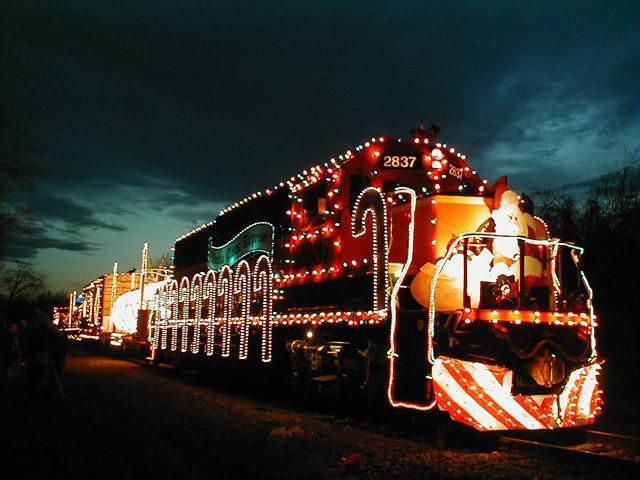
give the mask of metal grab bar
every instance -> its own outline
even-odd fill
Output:
[[[463,303],[466,309],[467,287],[467,251],[469,238],[483,238],[487,239],[504,238],[509,238],[517,240],[520,246],[520,293],[519,297],[521,303],[523,293],[525,289],[521,287],[524,283],[524,246],[528,244],[552,247],[556,250],[560,247],[570,248],[572,258],[578,269],[580,277],[589,295],[587,303],[591,319],[594,315],[592,301],[592,290],[584,274],[579,268],[579,257],[585,252],[583,248],[575,245],[557,240],[548,240],[534,239],[520,235],[508,235],[486,232],[467,232],[458,236],[449,248],[442,263],[437,269],[431,281],[429,295],[428,321],[427,358],[431,364],[435,363],[435,357],[433,351],[433,338],[435,334],[435,316],[436,312],[435,295],[438,279],[446,264],[457,251],[458,246],[463,242],[464,264],[463,295]],[[595,331],[591,326],[591,340],[592,352],[595,352]]]

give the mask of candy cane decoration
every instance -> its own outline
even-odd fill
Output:
[[[168,301],[170,313],[170,320],[169,322],[171,330],[171,351],[177,351],[178,318],[178,285],[176,280],[174,280],[169,284],[168,297]]]
[[[435,397],[427,401],[426,397],[428,393],[427,380],[425,379],[424,389],[425,395],[425,401],[420,403],[404,402],[396,399],[394,388],[397,365],[399,356],[397,349],[397,340],[396,336],[398,321],[398,297],[399,291],[405,278],[413,259],[414,236],[415,226],[415,213],[417,201],[417,196],[415,190],[405,187],[399,187],[394,190],[395,195],[403,194],[409,196],[409,203],[410,217],[407,234],[407,255],[397,279],[393,286],[391,294],[391,323],[389,333],[389,340],[390,348],[388,354],[390,363],[389,366],[389,378],[387,390],[387,397],[390,404],[394,407],[403,407],[423,411],[427,411],[433,409],[436,405],[436,401]]]
[[[191,350],[192,354],[197,354],[199,351],[200,338],[201,334],[202,312],[202,302],[203,298],[202,285],[202,274],[195,274],[191,283],[191,299],[194,303],[195,307],[194,316],[194,329]]]
[[[241,320],[241,325],[239,345],[239,359],[246,359],[248,355],[248,346],[251,321],[250,317],[251,295],[251,270],[249,264],[243,259],[236,268],[233,278],[233,292],[237,299],[240,309],[239,315]]]
[[[223,335],[222,354],[223,357],[230,357],[230,351],[231,329],[233,300],[232,295],[232,287],[233,273],[231,269],[227,264],[220,271],[218,283],[218,298],[222,300],[222,314],[219,318],[223,322],[222,331]]]
[[[159,348],[159,336],[161,333],[161,327],[162,317],[161,319],[162,311],[162,296],[165,287],[163,286],[155,293],[154,298],[153,306],[154,310],[154,320],[153,328],[150,329],[151,339],[151,345],[152,355],[155,355],[155,351]]]
[[[188,348],[188,325],[190,301],[190,283],[188,277],[183,277],[180,282],[180,288],[178,293],[179,299],[178,309],[181,333],[181,339],[180,343],[181,345],[180,352],[187,352]]]
[[[273,300],[272,296],[273,292],[273,273],[271,263],[267,256],[263,255],[258,258],[253,270],[253,289],[256,299],[261,299],[261,307],[260,314],[262,326],[262,347],[261,358],[262,362],[270,362],[272,358],[272,312]]]
[[[209,270],[206,275],[204,281],[204,286],[202,292],[202,300],[206,307],[205,310],[205,320],[207,335],[205,352],[208,357],[214,354],[214,347],[215,329],[217,296],[216,281],[216,274],[211,270]]]
[[[160,347],[163,351],[167,349],[168,333],[167,329],[169,314],[170,316],[169,297],[169,285],[165,285],[162,289],[160,298],[161,302],[161,308],[159,330],[159,335]]]
[[[352,236],[357,238],[365,234],[367,217],[371,215],[372,221],[373,253],[373,272],[374,276],[373,291],[373,310],[378,312],[388,310],[388,280],[387,276],[388,266],[388,258],[387,207],[382,193],[376,188],[368,187],[361,191],[356,200],[351,224]]]

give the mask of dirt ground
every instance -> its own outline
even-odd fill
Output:
[[[371,421],[316,405],[305,407],[303,397],[287,393],[253,395],[244,390],[217,386],[210,378],[166,368],[150,368],[137,361],[107,356],[86,350],[70,350],[63,382],[65,396],[36,401],[27,397],[22,377],[14,378],[7,392],[0,394],[0,479],[6,472],[17,471],[10,477],[24,479],[140,479],[226,479],[245,478],[268,479],[347,478],[384,479],[426,478],[479,479],[565,479],[570,478],[611,479],[625,477],[612,472],[594,472],[584,466],[570,465],[500,450],[490,441],[466,445],[448,440],[440,450],[434,433],[411,424],[411,419]]]

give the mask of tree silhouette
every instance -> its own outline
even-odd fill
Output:
[[[44,284],[44,280],[42,274],[34,271],[30,263],[26,262],[20,262],[13,267],[4,269],[0,275],[0,285],[4,301],[9,304],[19,299],[31,296],[35,293],[40,291]]]
[[[607,379],[615,392],[637,404],[640,395],[638,381],[628,381],[638,378],[637,367],[640,362],[640,320],[638,312],[640,308],[640,297],[637,286],[639,276],[640,250],[640,169],[637,149],[631,151],[626,150],[622,164],[611,168],[598,178],[589,189],[583,201],[577,201],[562,192],[540,191],[534,194],[536,201],[536,213],[548,222],[552,236],[575,242],[585,248],[585,254],[581,264],[594,290],[594,304],[599,318],[598,336],[601,354],[607,359],[609,371],[614,372]]]

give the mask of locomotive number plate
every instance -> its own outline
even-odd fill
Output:
[[[421,159],[419,155],[409,154],[405,155],[382,155],[379,161],[379,166],[383,168],[400,169],[420,169],[422,165]]]

